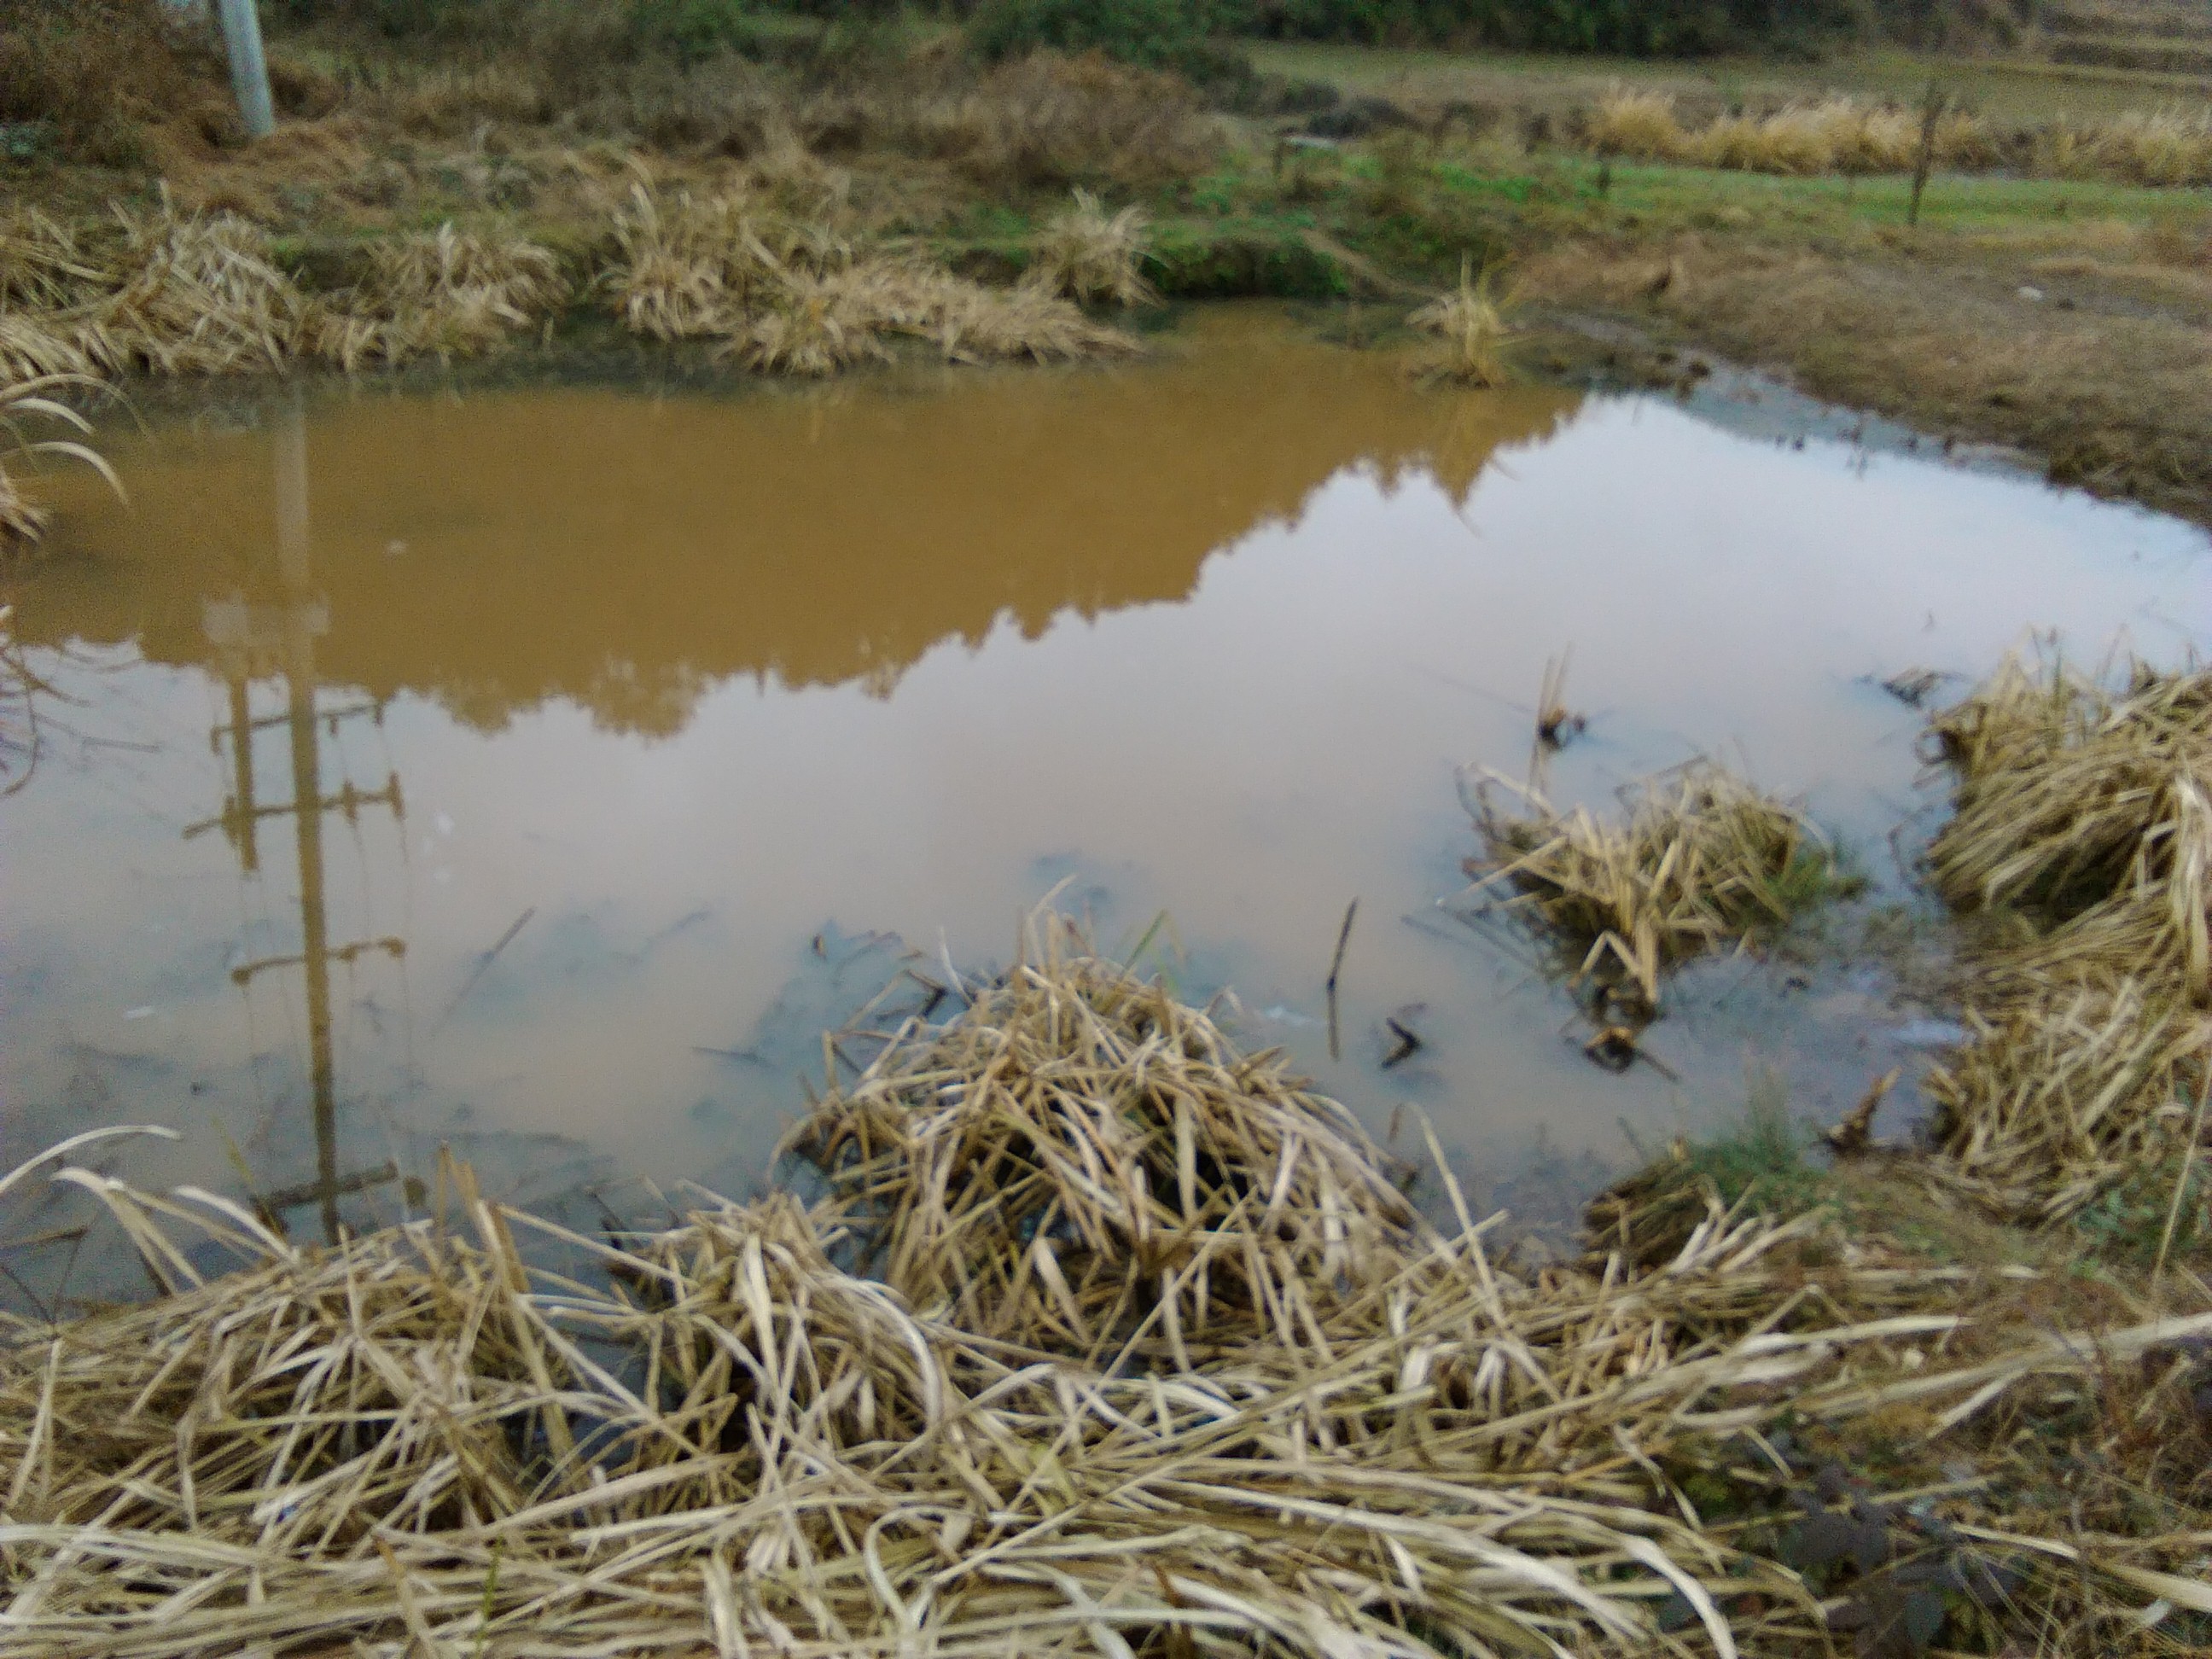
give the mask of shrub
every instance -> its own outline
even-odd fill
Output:
[[[98,162],[122,163],[137,159],[136,123],[157,114],[173,113],[200,101],[216,89],[210,55],[173,24],[159,0],[7,0],[5,26],[0,27],[0,125],[45,128],[62,154]]]
[[[1073,58],[1042,52],[999,65],[975,86],[930,113],[915,139],[919,145],[958,160],[972,174],[992,183],[1039,186],[1107,181],[1134,185],[1191,176],[1208,167],[1219,150],[1219,136],[1190,84],[1179,77],[1117,64],[1096,52]]]
[[[970,43],[987,61],[1000,61],[1048,49],[1070,54],[1097,51],[1124,63],[1181,72],[1199,83],[1241,82],[1253,75],[1241,56],[1218,45],[1214,38],[1243,20],[1240,10],[1200,0],[985,0],[968,26]]]
[[[526,44],[531,56],[550,67],[568,61],[624,62],[654,54],[688,62],[754,45],[759,15],[748,0],[284,0],[281,14],[294,22],[368,27],[392,40],[434,44]]]
[[[1683,56],[1751,47],[1807,49],[1838,34],[1865,32],[1880,15],[1925,7],[1917,0],[1249,0],[1242,24],[1259,33],[1285,38],[1349,40],[1377,44],[1457,41],[1522,48],[1646,56]]]

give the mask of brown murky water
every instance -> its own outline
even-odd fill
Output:
[[[1915,714],[1863,680],[1917,664],[1974,675],[2035,625],[2099,649],[2120,629],[2160,656],[2207,642],[2209,557],[2201,532],[2137,512],[1819,438],[1801,449],[1747,439],[1659,399],[1416,392],[1389,359],[1318,344],[1272,313],[1225,311],[1193,321],[1154,362],[1118,370],[949,376],[707,399],[605,387],[225,403],[114,447],[131,508],[73,483],[54,555],[12,584],[19,647],[41,680],[38,765],[0,807],[0,1059],[8,1160],[95,1122],[162,1121],[187,1139],[130,1158],[139,1173],[300,1196],[294,1224],[313,1230],[315,1183],[422,1170],[450,1142],[510,1191],[542,1200],[623,1175],[750,1183],[834,1019],[896,965],[890,937],[967,964],[1005,958],[1020,909],[1054,887],[1123,944],[1165,908],[1183,984],[1237,988],[1249,1042],[1283,1043],[1380,1127],[1407,1100],[1430,1111],[1490,1195],[1540,1210],[1624,1154],[1623,1121],[1656,1136],[1737,1109],[1748,1062],[1779,1066],[1807,1114],[1844,1105],[1912,1038],[1869,973],[1838,965],[1796,981],[1750,963],[1702,974],[1650,1039],[1667,1067],[1606,1075],[1563,1032],[1572,1007],[1512,951],[1439,910],[1472,840],[1454,785],[1463,762],[1521,769],[1545,662],[1571,646],[1571,699],[1594,720],[1555,769],[1555,793],[1584,799],[1702,749],[1727,752],[1765,783],[1802,789],[1878,878],[1895,878],[1885,836],[1916,810]],[[1340,915],[1355,895],[1340,1062],[1328,1058],[1322,983]],[[1386,1072],[1382,1019],[1396,1014],[1428,1045]],[[389,1181],[342,1202],[388,1214],[404,1200]]]

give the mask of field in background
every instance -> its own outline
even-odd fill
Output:
[[[2032,123],[2064,115],[2094,117],[2204,103],[2212,99],[2212,64],[2203,76],[2063,64],[2027,57],[1958,58],[1875,48],[1811,64],[1733,58],[1682,61],[1395,48],[1268,41],[1249,47],[1255,64],[1264,72],[1327,82],[1350,96],[1376,96],[1437,106],[1458,100],[1559,116],[1589,106],[1617,86],[1673,94],[1692,102],[1721,106],[1806,99],[1836,94],[1916,104],[1933,81],[1968,106],[1999,121]]]

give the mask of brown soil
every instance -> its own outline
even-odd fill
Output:
[[[2007,445],[2030,454],[2059,481],[2212,522],[2212,263],[2147,261],[2124,247],[2112,255],[2016,256],[1898,241],[1866,251],[1836,252],[1736,236],[1689,235],[1659,242],[1572,240],[1537,253],[1525,275],[1528,288],[1553,301],[1635,319],[1667,344],[1698,346],[1785,375],[1816,396],[1893,416],[1944,439]]]

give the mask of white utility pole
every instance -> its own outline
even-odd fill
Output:
[[[255,0],[219,0],[220,17],[226,44],[234,89],[247,134],[252,139],[267,138],[273,131],[275,123],[272,98]]]

